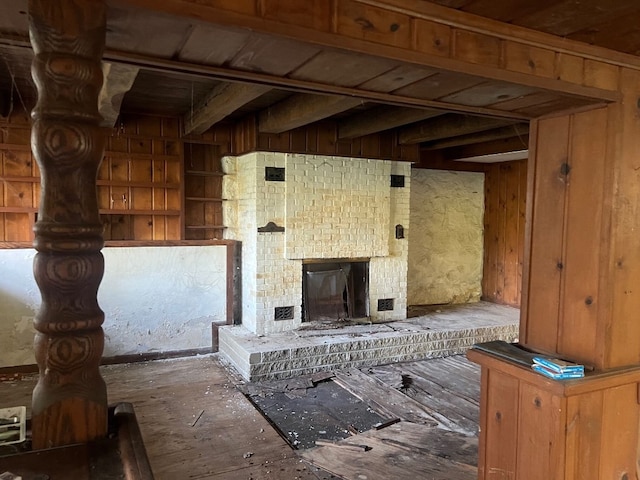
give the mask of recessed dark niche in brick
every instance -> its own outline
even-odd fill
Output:
[[[274,181],[285,182],[285,168],[275,167],[265,167],[265,181]]]
[[[275,307],[274,316],[274,321],[285,320],[290,320],[294,319],[294,306],[287,306],[285,307]]]
[[[394,308],[394,301],[393,297],[388,299],[378,299],[378,302],[377,311],[392,311]]]
[[[268,222],[266,225],[257,229],[258,233],[278,233],[285,232],[285,227],[281,227],[276,224],[273,222]]]
[[[401,175],[391,175],[390,178],[391,176],[390,186],[396,188],[401,188],[405,187],[405,176]]]

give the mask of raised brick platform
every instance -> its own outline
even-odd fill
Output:
[[[389,363],[439,357],[462,353],[475,343],[498,339],[514,342],[518,334],[519,309],[483,302],[473,304],[446,306],[422,316],[383,324],[361,324],[328,329],[299,330],[259,337],[240,326],[224,326],[219,329],[220,356],[234,367],[246,380],[254,381],[289,377],[340,368],[371,366]]]

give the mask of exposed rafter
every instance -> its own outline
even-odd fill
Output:
[[[351,97],[296,94],[270,107],[261,113],[259,117],[259,131],[263,133],[272,133],[277,134],[315,122],[355,107],[363,103],[362,99]]]
[[[388,106],[379,106],[368,110],[358,113],[339,122],[339,138],[344,139],[350,139],[406,125],[444,114],[443,111],[435,109],[423,109],[403,108]]]
[[[529,135],[524,135],[520,137],[513,137],[486,142],[472,144],[444,149],[440,151],[443,155],[445,159],[462,159],[470,157],[509,152],[526,149],[528,148],[529,140]],[[424,149],[425,153],[434,151]]]
[[[239,108],[268,92],[271,88],[263,85],[243,83],[225,83],[217,86],[191,111],[184,115],[184,135],[201,134]]]
[[[400,132],[399,143],[404,144],[411,144],[429,142],[445,138],[479,132],[500,127],[514,123],[514,121],[505,119],[487,118],[475,116],[463,116],[448,114],[448,115],[428,120],[419,124],[405,129]]]
[[[114,126],[120,113],[121,106],[124,96],[131,88],[139,72],[139,67],[117,63],[103,62],[102,67],[104,80],[99,96],[99,111],[102,117],[101,126],[110,127]]]
[[[528,135],[529,129],[528,124],[515,124],[489,130],[463,135],[455,136],[448,138],[439,140],[422,145],[422,149],[441,149],[492,141],[497,140],[514,137],[520,137]]]

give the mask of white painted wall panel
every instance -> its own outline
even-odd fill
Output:
[[[105,274],[99,290],[98,299],[106,317],[103,327],[105,331],[105,356],[200,348],[211,346],[211,321],[225,321],[226,315],[226,246],[196,246],[104,248]],[[40,303],[40,295],[32,275],[33,250],[29,249],[0,250],[0,327],[3,333],[0,337],[0,367],[35,363],[32,350],[33,334],[32,319]]]

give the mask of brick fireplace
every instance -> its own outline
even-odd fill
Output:
[[[242,326],[250,332],[259,336],[298,329],[303,321],[303,284],[304,266],[324,262],[340,265],[355,261],[367,262],[368,282],[366,286],[365,315],[371,323],[406,319],[407,264],[410,188],[410,164],[390,161],[282,153],[258,152],[225,159],[224,196],[228,228],[227,237],[242,241]]]
[[[511,341],[517,337],[517,310],[499,305],[458,306],[458,313],[436,312],[429,316],[407,319],[407,281],[411,166],[405,163],[353,158],[259,152],[225,159],[224,191],[228,238],[242,240],[242,325],[219,327],[219,356],[234,366],[247,381],[281,378],[339,368],[368,366],[461,353],[474,343],[498,338]],[[308,316],[309,287],[315,288],[322,308],[318,317]],[[351,318],[364,317],[365,321],[354,324],[325,325],[343,319],[351,308]],[[315,278],[303,288],[304,277],[310,273]],[[357,285],[364,275],[366,281]]]

